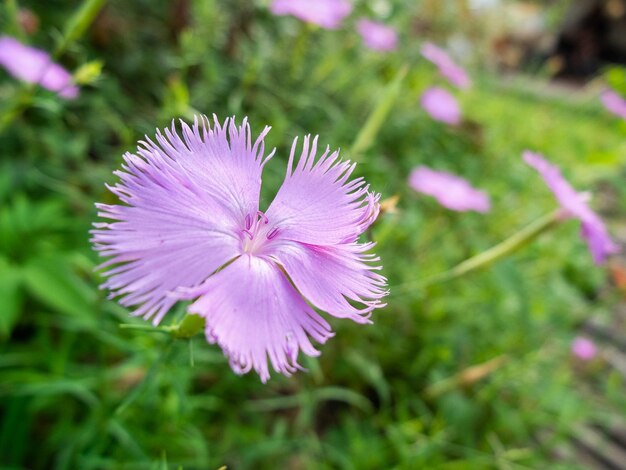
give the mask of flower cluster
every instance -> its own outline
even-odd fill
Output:
[[[458,125],[461,121],[461,112],[460,107],[455,97],[447,90],[437,86],[428,88],[422,95],[421,100],[421,105],[426,112],[435,120],[451,125]],[[444,50],[431,43],[428,42],[422,45],[421,52],[422,56],[434,64],[438,69],[439,73],[453,85],[461,89],[466,89],[470,87],[471,81],[468,75],[464,69],[456,64]]]
[[[313,24],[326,29],[338,29],[352,11],[352,4],[346,0],[273,0],[270,9],[273,14],[281,16],[286,15],[293,16],[305,22]],[[362,18],[357,22],[356,29],[361,37],[365,47],[375,51],[383,52],[392,51],[397,48],[398,38],[397,32],[391,27],[383,23]]]
[[[221,123],[201,115],[191,126],[181,121],[180,134],[175,125],[139,143],[137,152],[125,154],[122,169],[115,172],[120,180],[108,189],[119,199],[120,204],[97,204],[101,220],[92,231],[94,248],[107,259],[100,267],[106,280],[102,286],[124,306],[134,308],[134,314],[158,325],[177,302],[189,299],[188,312],[203,317],[207,342],[220,346],[234,371],[242,375],[254,370],[263,382],[270,378],[270,369],[288,376],[301,368],[298,355],[318,356],[314,343],[323,344],[333,335],[330,324],[319,312],[363,324],[370,323],[373,310],[383,307],[387,281],[380,273],[379,258],[371,252],[374,242],[359,242],[359,238],[378,217],[380,195],[370,191],[363,178],[351,178],[356,164],[341,159],[338,152],[327,148],[318,156],[318,138],[305,137],[299,154],[297,137],[293,142],[283,183],[267,209],[261,208],[260,193],[263,169],[275,152],[265,152],[266,127],[255,140],[246,119],[238,126],[232,117]],[[540,173],[560,204],[563,218],[578,218],[582,224],[581,233],[597,264],[618,250],[600,217],[589,208],[584,196],[575,191],[556,168],[539,155],[526,150],[522,159]],[[419,165],[409,175],[409,185],[415,191],[432,197],[449,210],[487,213],[492,209],[489,193],[475,188],[460,176]],[[23,80],[40,84],[68,98],[78,94],[69,74],[51,61],[47,54],[29,48],[9,38],[0,38],[0,64]],[[290,15],[328,29],[337,29],[353,9],[348,0],[274,0],[270,9],[276,15]],[[461,110],[453,94],[439,86],[431,86],[421,96],[421,106],[434,119],[454,126],[461,123]],[[428,42],[421,49],[422,56],[434,64],[443,78],[461,90],[471,86],[469,75],[440,48]],[[366,47],[378,51],[393,51],[398,45],[397,33],[385,24],[362,18],[355,25]],[[601,97],[606,108],[626,118],[626,102],[610,90]],[[580,357],[592,355],[589,346],[581,342],[573,351]]]
[[[540,174],[554,195],[561,207],[563,218],[575,218],[581,221],[581,236],[586,242],[595,264],[601,264],[605,262],[607,257],[619,251],[619,246],[612,240],[602,219],[589,207],[586,194],[577,193],[561,174],[559,168],[549,163],[542,155],[526,150],[523,154],[523,160]],[[415,191],[432,196],[443,206],[453,211],[467,211],[471,210],[484,213],[490,211],[490,200],[488,194],[472,187],[469,182],[456,175],[431,169],[420,165],[412,171],[409,177],[409,184]]]

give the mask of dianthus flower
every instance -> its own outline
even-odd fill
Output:
[[[602,103],[607,110],[613,114],[626,120],[626,100],[613,90],[609,89],[602,93],[600,98]]]
[[[27,46],[12,37],[2,36],[0,40],[0,65],[16,78],[29,83],[35,83],[51,91],[55,92],[64,99],[75,99],[79,93],[78,87],[73,84],[71,74],[58,64],[54,63],[47,52]]]
[[[409,177],[409,185],[416,191],[434,197],[442,206],[455,211],[467,211],[471,210],[484,213],[489,211],[491,207],[489,197],[485,192],[475,189],[464,179],[456,175],[440,171],[436,171],[424,166],[419,166],[412,171]]]
[[[357,30],[361,37],[365,46],[370,49],[383,52],[395,50],[397,48],[398,38],[397,32],[392,28],[382,23],[373,21],[366,19],[360,19],[357,24]]]
[[[371,311],[384,305],[380,300],[387,294],[385,278],[377,273],[379,258],[367,252],[375,245],[356,241],[378,215],[380,195],[370,192],[363,178],[349,179],[356,164],[339,159],[339,152],[327,149],[317,158],[317,138],[305,137],[301,156],[296,158],[296,138],[293,143],[284,182],[265,213],[258,208],[263,167],[275,152],[265,155],[264,143],[267,127],[253,144],[247,120],[237,127],[231,118],[220,124],[215,116],[213,125],[203,116],[191,127],[182,122],[182,138],[173,127],[156,133],[156,143],[147,138],[139,143],[137,154],[125,153],[123,169],[115,172],[121,181],[109,188],[125,205],[97,204],[100,216],[114,221],[94,224],[93,242],[100,255],[112,257],[100,267],[109,267],[104,285],[122,305],[137,307],[134,313],[157,324],[179,299],[196,299],[187,310],[205,318],[207,342],[219,344],[235,372],[242,374],[254,369],[264,383],[269,377],[268,358],[274,370],[288,376],[299,368],[298,351],[310,356],[319,355],[308,337],[322,344],[333,335],[329,323],[310,306],[359,323],[370,323]]]
[[[451,83],[459,88],[464,89],[471,87],[471,81],[468,75],[464,69],[455,63],[445,51],[437,46],[429,42],[422,45],[421,52],[422,56],[437,66],[439,73]]]
[[[458,125],[461,121],[461,111],[458,103],[456,99],[451,93],[444,89],[439,87],[430,87],[422,94],[420,102],[423,109],[434,119],[441,122],[452,125]]]
[[[303,21],[315,24],[326,29],[335,29],[339,28],[344,19],[352,12],[352,6],[350,2],[346,0],[274,0],[270,8],[273,14],[278,15],[291,15]]]
[[[563,177],[559,168],[549,163],[542,155],[528,151],[524,151],[523,156],[525,162],[539,172],[559,203],[566,216],[578,218],[581,222],[581,236],[586,242],[596,264],[601,264],[605,261],[606,257],[619,251],[618,245],[614,243],[609,235],[604,223],[596,213],[591,210],[586,201],[585,195],[577,193]]]

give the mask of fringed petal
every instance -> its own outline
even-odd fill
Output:
[[[250,129],[245,119],[240,127],[228,118],[221,126],[215,117],[213,129],[205,116],[195,120],[193,128],[182,122],[182,138],[177,134],[175,127],[157,132],[156,143],[147,138],[135,154],[127,153],[124,157],[125,163],[116,174],[121,181],[109,188],[125,205],[97,204],[99,216],[114,221],[109,223],[97,223],[92,231],[94,247],[103,256],[111,258],[100,267],[112,267],[102,275],[109,277],[102,287],[111,290],[111,296],[122,296],[120,304],[137,307],[135,314],[158,323],[176,301],[167,294],[178,287],[198,285],[224,264],[241,254],[240,228],[247,214],[257,211],[263,165],[271,155],[265,158],[263,140],[268,127],[252,145]]]
[[[236,373],[243,374],[255,369],[264,383],[270,378],[269,363],[276,372],[289,376],[301,367],[297,360],[300,351],[309,356],[316,356],[320,354],[312,345],[309,337],[322,344],[333,335],[329,324],[312,309],[292,286],[277,265],[268,260],[248,255],[243,255],[197,288],[181,290],[179,295],[184,298],[199,298],[189,307],[189,311],[203,316],[206,320],[206,335],[209,342],[218,344],[229,359],[231,366]]]
[[[355,241],[359,235],[368,228],[378,215],[380,195],[371,193],[363,178],[350,179],[356,163],[339,160],[339,151],[331,152],[328,147],[320,158],[316,159],[317,137],[311,142],[308,135],[304,140],[303,151],[294,169],[297,139],[293,142],[285,180],[266,214],[272,224],[277,230],[276,238],[318,245],[330,245]]]
[[[270,257],[282,266],[302,295],[316,307],[336,317],[347,318],[359,323],[372,323],[369,319],[373,310],[386,306],[381,300],[387,294],[385,278],[377,272],[382,268],[377,265],[379,258],[375,255],[367,252],[373,247],[374,243],[360,244],[356,243],[333,246],[317,246],[285,241],[274,245]],[[354,307],[349,301],[359,305]]]

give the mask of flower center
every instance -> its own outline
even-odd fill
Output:
[[[242,248],[245,253],[254,253],[259,251],[264,245],[267,240],[270,240],[278,234],[279,229],[276,227],[270,227],[268,217],[261,211],[257,211],[256,213],[246,215],[244,223],[245,225],[241,232],[242,240]]]

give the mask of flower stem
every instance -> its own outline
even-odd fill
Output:
[[[409,70],[408,64],[404,64],[400,69],[395,76],[392,81],[387,84],[383,90],[378,101],[362,127],[350,149],[349,153],[351,160],[358,161],[362,153],[366,151],[374,143],[375,139],[397,98],[401,90],[401,85]]]
[[[158,327],[152,326],[148,324],[131,324],[123,323],[118,325],[122,329],[137,330],[141,331],[154,332],[165,333],[169,334],[170,332],[169,327],[165,326],[166,327]]]
[[[84,0],[79,8],[68,20],[65,25],[63,35],[54,52],[53,57],[56,58],[66,50],[68,46],[80,38],[93,22],[98,14],[105,4],[106,0]]]
[[[151,332],[157,332],[169,334],[176,339],[188,339],[203,331],[205,326],[205,319],[199,315],[187,313],[181,322],[173,325],[165,326],[154,326],[143,324],[119,324],[120,328],[125,329],[130,329]]]
[[[24,39],[25,35],[24,31],[20,24],[19,19],[19,9],[16,0],[5,0],[4,5],[4,11],[6,12],[7,22],[6,20],[5,32],[16,37],[20,39]]]
[[[294,48],[291,57],[291,78],[296,81],[301,77],[303,64],[307,51],[313,26],[303,22],[300,26],[300,30],[294,42]]]
[[[170,352],[173,341],[169,338],[157,358],[152,364],[143,379],[125,398],[117,407],[114,412],[114,415],[120,415],[137,399],[142,392],[152,384],[156,377],[157,372],[161,365],[166,359]]]
[[[471,366],[463,370],[451,377],[446,378],[427,387],[424,394],[430,399],[434,399],[446,393],[462,387],[468,387],[493,373],[505,364],[508,360],[508,356],[499,356],[488,361],[477,365]]]
[[[473,271],[487,267],[505,257],[521,249],[532,242],[542,234],[557,225],[562,219],[562,210],[559,209],[545,215],[498,244],[460,263],[449,270],[430,277],[417,283],[405,284],[397,286],[394,290],[397,292],[419,289],[425,289],[433,285],[453,280],[463,276]]]
[[[142,392],[152,384],[162,363],[166,361],[175,339],[190,339],[204,329],[205,319],[199,315],[187,313],[180,323],[170,326],[156,327],[147,325],[121,324],[120,328],[145,331],[166,333],[171,336],[165,340],[165,344],[160,354],[156,360],[151,366],[144,378],[118,406],[113,413],[116,415],[122,414],[139,396]],[[193,355],[192,344],[190,340],[190,359],[191,365],[193,368]]]

